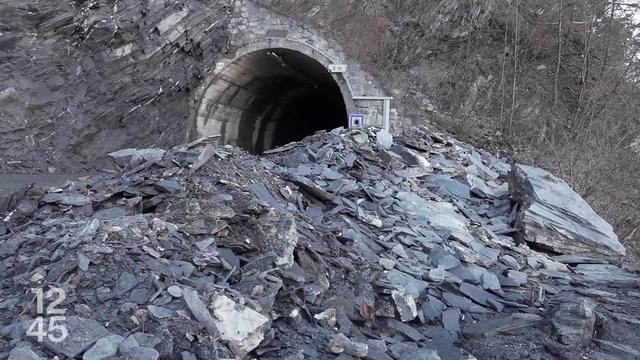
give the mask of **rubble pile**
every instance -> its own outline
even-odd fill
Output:
[[[565,354],[628,358],[638,351],[633,343],[619,343],[615,329],[637,329],[640,322],[632,307],[640,303],[639,277],[611,262],[625,250],[610,229],[573,191],[560,191],[566,184],[535,169],[511,164],[472,147],[421,128],[407,128],[395,138],[373,129],[323,132],[256,157],[206,138],[174,149],[128,149],[111,154],[118,172],[83,178],[59,188],[27,187],[0,200],[0,255],[0,356],[12,359],[74,358],[93,359],[219,359],[240,358],[283,359],[328,358],[351,359],[464,359],[510,356],[544,359]],[[50,333],[41,339],[28,334],[39,315],[47,326],[60,313],[39,311],[38,290],[47,294],[45,305],[58,298],[52,309],[64,311],[61,323],[69,334],[61,341]]]

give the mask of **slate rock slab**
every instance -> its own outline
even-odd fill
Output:
[[[521,205],[517,220],[516,227],[521,229],[521,235],[525,241],[532,242],[561,254],[566,254],[586,256],[610,262],[615,262],[625,255],[625,249],[614,232],[612,226],[603,219],[565,182],[542,169],[524,165],[515,165],[512,170],[509,181],[512,193]]]
[[[90,198],[81,194],[73,193],[47,193],[42,199],[43,202],[48,203],[53,203],[63,205],[78,206],[78,207],[90,204],[91,200]]]
[[[626,271],[616,266],[599,264],[583,264],[576,266],[575,270],[578,274],[582,275],[587,282],[598,284],[605,284],[613,287],[622,288],[640,286],[640,277]]]
[[[95,320],[74,316],[70,316],[66,318],[66,327],[69,333],[63,342],[52,342],[46,337],[43,344],[49,349],[57,354],[61,354],[70,358],[74,358],[86,350],[98,340],[104,337],[112,335],[107,329]],[[48,323],[48,319],[45,319],[45,323]]]

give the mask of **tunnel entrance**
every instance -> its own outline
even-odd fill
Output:
[[[198,135],[207,135],[220,134],[222,143],[237,145],[254,154],[301,139],[319,130],[328,130],[347,125],[347,111],[341,88],[326,67],[312,57],[295,50],[280,48],[273,48],[254,51],[240,57],[222,69],[213,80],[202,97],[196,123]]]

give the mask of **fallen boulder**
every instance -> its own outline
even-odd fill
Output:
[[[565,182],[542,169],[519,164],[514,166],[510,175],[510,185],[513,195],[521,206],[516,222],[516,227],[521,230],[520,236],[525,240],[558,253],[575,255],[588,256],[602,261],[613,262],[620,261],[621,256],[625,256],[625,249],[614,232],[612,226],[603,219]]]

